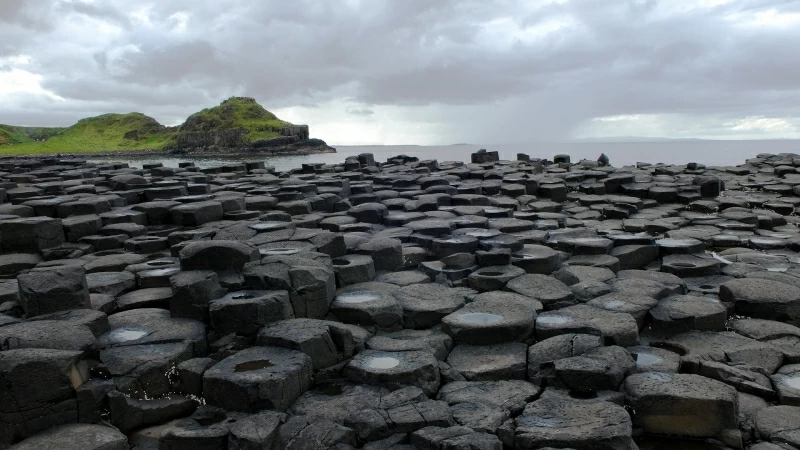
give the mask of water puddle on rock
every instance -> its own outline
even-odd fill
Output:
[[[501,321],[503,317],[499,315],[495,314],[487,313],[467,313],[459,316],[460,321],[472,324],[490,324],[495,323]]]
[[[375,357],[370,359],[366,362],[367,367],[374,369],[390,369],[396,367],[400,364],[400,360],[396,358],[392,357]]]
[[[784,380],[784,384],[790,387],[790,388],[800,390],[800,374],[798,374]]]
[[[550,326],[554,326],[563,325],[572,321],[572,319],[568,317],[564,316],[541,316],[536,319],[536,324],[539,325]]]
[[[253,361],[249,361],[238,364],[234,367],[234,372],[243,372],[259,370],[267,368],[274,366],[275,365],[268,360],[257,360]]]
[[[636,364],[640,366],[648,366],[658,364],[664,362],[663,358],[659,357],[655,355],[644,353],[636,353]]]
[[[113,330],[109,333],[109,339],[115,342],[126,342],[136,340],[148,334],[146,331],[131,329],[121,328]]]
[[[338,295],[335,300],[337,303],[346,304],[358,304],[376,300],[380,297],[376,294],[371,292],[363,291],[353,292],[343,293]]]
[[[159,269],[153,269],[146,271],[145,271],[147,275],[154,276],[161,276],[170,275],[176,273],[180,270],[178,266],[175,267]]]

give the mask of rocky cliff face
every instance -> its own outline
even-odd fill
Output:
[[[310,138],[309,125],[293,125],[282,128],[280,131],[281,136],[297,136],[302,140],[306,140]]]
[[[215,107],[203,110],[190,116],[185,123],[176,129],[172,142],[168,148],[174,153],[245,153],[253,151],[262,152],[295,151],[299,148],[316,151],[333,151],[324,142],[317,140],[309,140],[310,134],[308,125],[296,125],[281,120],[258,104],[254,99],[246,97],[232,97]]]
[[[175,148],[221,147],[232,148],[243,148],[249,145],[245,138],[247,130],[243,129],[234,129],[230,130],[221,130],[205,132],[201,131],[195,132],[185,132],[180,134],[175,137]]]

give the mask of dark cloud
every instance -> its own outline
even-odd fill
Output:
[[[584,0],[521,2],[510,0],[348,0],[340,2],[178,0],[152,3],[141,0],[78,1],[44,1],[3,0],[0,4],[0,67],[15,67],[41,77],[38,82],[47,93],[1,94],[0,122],[16,119],[73,121],[94,112],[139,110],[165,121],[177,121],[197,109],[233,95],[252,95],[270,109],[312,108],[318,122],[336,122],[343,113],[370,126],[401,130],[418,123],[443,142],[504,142],[569,138],[597,117],[624,115],[656,115],[676,128],[692,122],[694,132],[737,133],[720,125],[753,116],[800,118],[800,60],[794,56],[800,41],[800,2],[776,0],[696,0]],[[23,64],[8,59],[22,55],[31,59]],[[409,133],[409,139],[427,139]]]
[[[49,29],[52,16],[50,8],[47,7],[41,8],[39,4],[26,0],[3,0],[0,4],[0,23],[5,25],[42,31]]]

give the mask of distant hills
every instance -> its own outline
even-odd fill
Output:
[[[223,101],[220,105],[202,110],[189,116],[183,124],[175,127],[164,126],[151,117],[137,112],[125,114],[107,114],[83,119],[68,128],[44,127],[34,128],[0,124],[0,155],[19,155],[73,153],[97,153],[101,152],[162,150],[177,153],[189,153],[197,151],[222,151],[284,148],[315,147],[331,149],[323,141],[309,139],[307,126],[297,125],[281,120],[257,103],[252,97],[233,97]]]

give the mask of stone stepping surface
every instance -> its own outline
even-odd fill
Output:
[[[497,152],[479,151],[467,163],[397,156],[378,163],[372,154],[280,172],[260,161],[201,168],[188,161],[176,168],[44,157],[0,160],[0,448],[31,449],[409,450],[648,449],[783,450],[800,449],[800,222],[794,211],[800,203],[800,154],[758,154],[737,166],[640,164],[615,168],[606,157],[574,162],[565,154],[546,161],[521,154],[516,161],[499,160]]]

